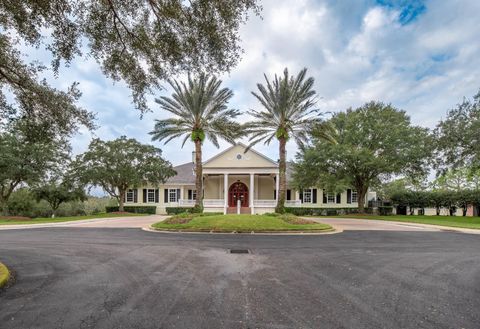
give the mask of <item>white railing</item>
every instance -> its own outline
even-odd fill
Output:
[[[204,199],[203,202],[204,207],[223,207],[224,205],[224,199]]]
[[[285,202],[285,206],[290,207],[300,207],[302,204],[301,200],[286,200]]]
[[[276,200],[254,200],[254,206],[257,207],[276,207],[277,203]]]
[[[194,206],[195,204],[195,200],[179,199],[179,205],[182,206]]]

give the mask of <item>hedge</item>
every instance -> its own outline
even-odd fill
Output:
[[[394,207],[392,206],[379,206],[378,209],[378,213],[383,216],[392,215]]]
[[[166,213],[170,215],[173,215],[183,213],[191,213],[192,211],[192,207],[166,207]]]
[[[156,214],[156,206],[124,206],[124,211],[127,212],[135,213],[150,214]],[[120,211],[118,206],[117,206],[108,206],[105,208],[107,213],[116,212]]]
[[[300,216],[312,215],[313,216],[331,216],[351,214],[358,214],[358,208],[315,208],[285,207],[285,212]]]

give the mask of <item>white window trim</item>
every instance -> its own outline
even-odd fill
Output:
[[[313,201],[313,190],[311,189],[304,189],[303,192],[303,203],[312,203]],[[308,196],[308,201],[307,198],[307,194]]]
[[[169,203],[176,203],[178,202],[177,189],[169,189],[168,199]]]
[[[336,202],[336,194],[332,193],[327,193],[327,204],[335,204]]]
[[[133,203],[134,201],[134,190],[132,189],[128,189],[126,193],[126,197],[125,202],[129,203]]]
[[[358,194],[357,190],[353,190],[352,188],[351,193],[351,202],[354,203],[358,203]]]
[[[155,189],[147,189],[146,194],[147,192],[146,202],[149,203],[155,203]],[[152,197],[152,199],[149,198]]]
[[[191,199],[189,200],[196,200],[196,190],[193,190],[192,188],[191,192],[192,190],[191,195]]]

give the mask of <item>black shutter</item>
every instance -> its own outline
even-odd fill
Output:
[[[276,200],[276,189],[274,189],[273,192],[273,199]]]
[[[300,190],[299,193],[299,197],[302,203],[303,203],[303,190]]]
[[[312,189],[312,201],[315,205],[317,202],[317,189]]]
[[[177,189],[176,192],[176,201],[178,202],[179,201],[181,192],[180,189]]]
[[[188,191],[188,200],[192,200],[193,198],[192,190],[190,188]]]
[[[155,189],[155,203],[159,203],[159,189]]]
[[[336,203],[339,204],[341,203],[341,194],[339,194],[341,193],[337,194],[336,199]]]
[[[287,189],[286,198],[286,200],[291,200],[291,190],[289,189]]]
[[[133,201],[134,203],[138,203],[138,189],[134,189],[133,191],[134,193],[134,197]]]
[[[164,203],[169,203],[169,189],[164,189]]]
[[[323,203],[326,204],[327,202],[327,194],[325,189],[322,190],[323,194],[322,192],[323,196]]]
[[[146,203],[147,201],[147,189],[143,189],[143,203]]]
[[[352,203],[352,191],[351,189],[347,189],[347,203],[350,204]]]

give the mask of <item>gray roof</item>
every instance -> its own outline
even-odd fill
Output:
[[[168,179],[166,183],[169,184],[190,184],[194,185],[195,183],[194,164],[193,162],[189,162],[178,166],[173,167],[173,168],[177,173],[178,174]]]
[[[188,184],[195,185],[194,162],[190,162],[178,166],[172,167],[178,174],[172,177],[167,180],[166,184]],[[286,169],[286,177],[287,183],[292,182],[293,168],[293,162],[287,162]]]

